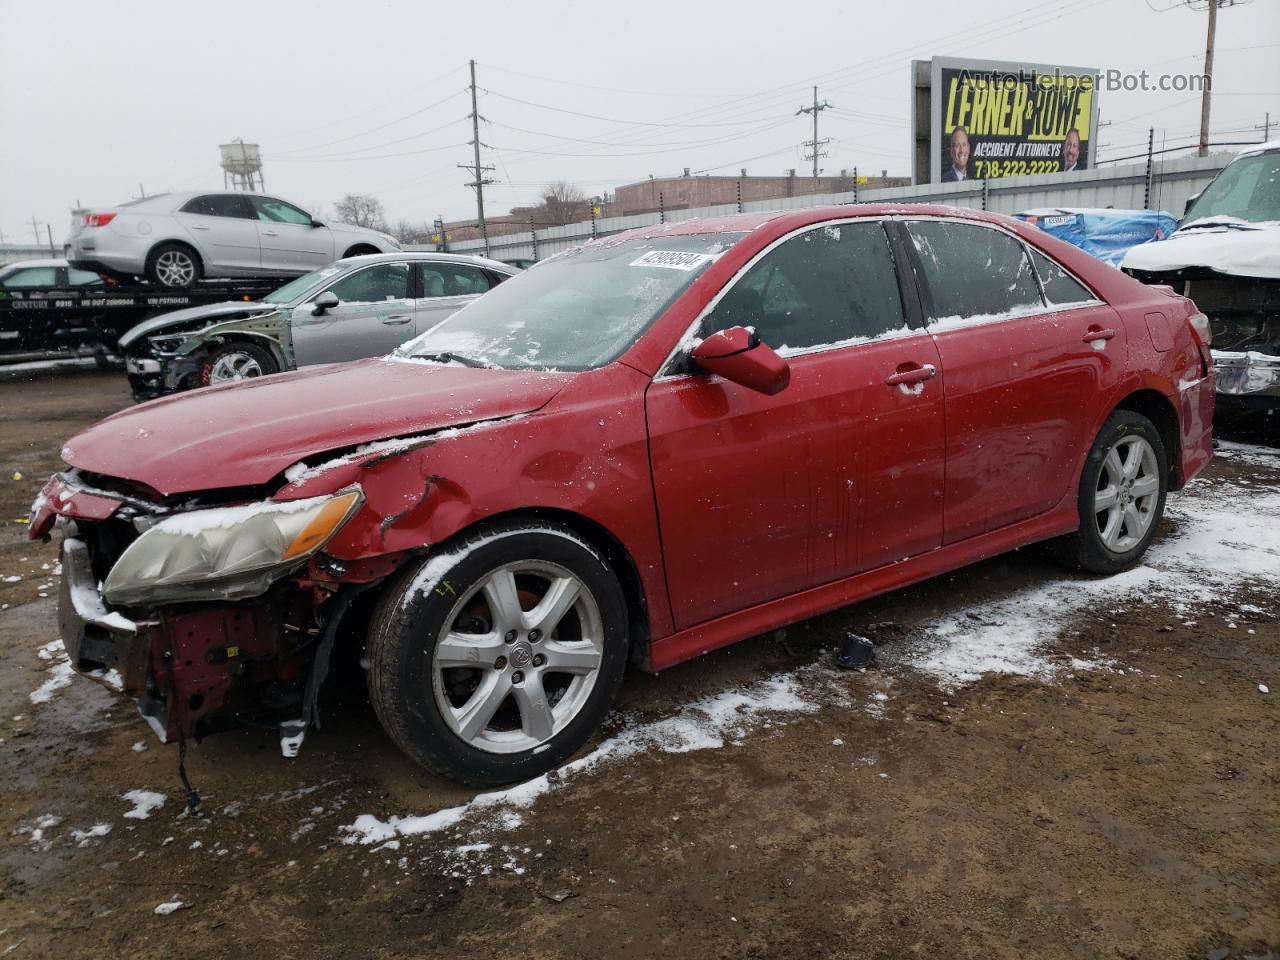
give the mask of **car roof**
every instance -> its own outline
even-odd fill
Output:
[[[335,262],[341,265],[401,261],[449,262],[479,266],[509,275],[514,275],[518,270],[502,262],[478,256],[430,251],[399,251],[401,252],[369,254],[345,258]]]
[[[15,269],[26,268],[54,267],[55,268],[68,266],[68,262],[64,259],[36,259],[11,262],[0,266],[0,270],[5,271],[11,271]]]
[[[706,218],[695,218],[637,228],[588,242],[588,245],[604,245],[634,239],[721,233],[748,233],[768,225],[790,230],[835,219],[900,217],[934,217],[979,221],[1007,226],[1017,222],[1008,216],[964,207],[936,204],[902,203],[855,203],[793,210],[781,210],[745,213]]]

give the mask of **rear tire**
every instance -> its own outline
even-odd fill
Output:
[[[370,624],[367,648],[369,691],[376,713],[391,739],[411,758],[437,774],[470,786],[493,786],[526,780],[559,766],[586,742],[611,707],[627,661],[628,621],[625,597],[607,561],[568,527],[551,522],[514,521],[483,529],[458,540],[408,569],[383,592]]]
[[[181,243],[163,243],[154,248],[149,255],[146,264],[146,275],[149,280],[165,288],[178,289],[190,287],[201,279],[203,270],[200,258],[193,249]]]
[[[242,341],[234,341],[223,345],[208,356],[201,369],[201,383],[206,386],[211,386],[251,379],[276,373],[280,369],[270,351],[259,345]]]
[[[1169,470],[1168,454],[1158,430],[1148,418],[1129,410],[1118,410],[1111,415],[1095,439],[1084,464],[1077,501],[1080,525],[1076,532],[1052,543],[1056,557],[1071,567],[1101,574],[1114,574],[1137,565],[1156,533],[1163,513],[1168,486]]]

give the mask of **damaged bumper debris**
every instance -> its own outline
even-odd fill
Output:
[[[1253,351],[1234,351],[1214,350],[1213,355],[1218,393],[1240,397],[1268,397],[1280,401],[1280,357]]]
[[[240,723],[278,727],[284,756],[296,756],[315,706],[315,697],[341,614],[362,582],[376,582],[396,567],[393,561],[348,572],[345,565],[324,562],[319,551],[364,501],[358,486],[332,495],[292,501],[180,510],[133,495],[92,486],[74,471],[50,477],[32,509],[31,537],[47,537],[56,524],[61,534],[62,585],[58,613],[61,638],[74,669],[136,700],[140,713],[163,743],[195,739]]]

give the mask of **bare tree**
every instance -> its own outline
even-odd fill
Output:
[[[542,216],[538,218],[549,224],[562,225],[585,219],[589,216],[589,208],[586,196],[580,188],[561,179],[549,184],[543,188],[541,195],[542,205]]]
[[[335,217],[338,221],[361,227],[372,228],[381,228],[385,220],[385,211],[380,201],[372,195],[356,195],[348,194],[335,204]]]
[[[388,231],[393,235],[403,244],[422,244],[431,242],[431,237],[434,231],[432,225],[425,223],[415,224],[402,219],[390,227]]]

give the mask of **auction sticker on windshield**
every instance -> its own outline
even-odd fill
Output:
[[[630,266],[637,267],[645,266],[670,268],[685,271],[692,271],[714,260],[713,256],[705,254],[689,252],[658,250],[651,250],[631,263]]]

